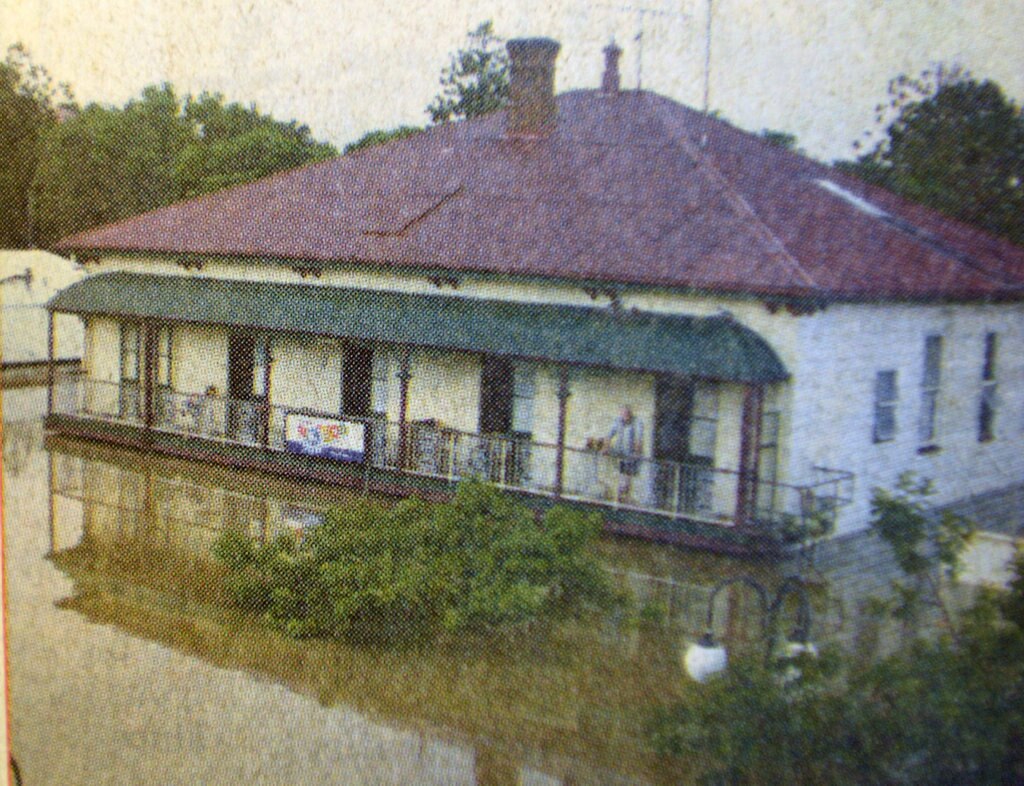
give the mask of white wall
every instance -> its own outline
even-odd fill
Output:
[[[32,271],[32,283],[28,288],[22,280],[10,281],[0,286],[0,306],[2,310],[0,321],[0,362],[9,363],[46,362],[48,355],[47,349],[48,315],[44,306],[57,292],[82,278],[84,274],[73,262],[63,257],[40,250],[0,250],[0,278],[23,274],[26,268]],[[83,352],[83,328],[80,318],[72,315],[57,315],[55,319],[54,352],[57,359],[81,359]]]
[[[793,482],[812,481],[814,464],[843,469],[856,473],[855,502],[840,515],[839,532],[867,527],[872,487],[892,487],[901,473],[908,470],[934,480],[937,492],[933,499],[937,504],[1024,481],[1024,305],[972,305],[844,304],[801,318],[798,362],[792,369],[794,380],[788,475]],[[944,336],[935,452],[919,453],[918,419],[920,415],[925,336],[932,334]],[[997,381],[999,406],[995,422],[995,440],[985,443],[978,442],[978,413],[984,351],[984,335],[990,331],[998,333]],[[876,444],[873,439],[875,375],[879,370],[897,370],[899,395],[896,411],[897,430],[894,440]]]
[[[338,414],[341,408],[341,374],[343,350],[340,342],[308,336],[283,336],[272,339],[271,346],[272,367],[270,394],[272,403],[290,408],[315,410],[320,412]]]

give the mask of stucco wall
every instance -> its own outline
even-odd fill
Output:
[[[105,415],[115,415],[118,410],[118,384],[120,376],[120,330],[119,323],[111,318],[93,317],[86,320],[84,330],[84,346],[83,369],[86,379],[94,383],[86,386],[84,405],[89,412]]]
[[[204,393],[210,385],[215,387],[220,396],[227,395],[227,332],[222,328],[188,325],[176,325],[173,332],[174,347],[173,352],[172,382],[175,389],[184,393]]]
[[[1024,472],[1024,305],[951,305],[867,304],[833,306],[801,320],[799,340],[799,362],[791,367],[794,377],[789,473],[794,482],[812,479],[814,464],[845,469],[856,473],[855,503],[842,511],[838,530],[850,531],[867,526],[872,487],[892,487],[902,471],[911,471],[935,481],[937,504],[1021,482]],[[934,452],[919,453],[918,420],[920,416],[925,337],[932,334],[944,336]],[[978,441],[978,415],[984,353],[984,337],[989,330],[999,334],[997,363],[998,405],[993,442]],[[897,371],[896,431],[894,440],[875,444],[873,428],[876,372],[884,370]]]
[[[479,356],[466,353],[440,352],[421,350],[412,353],[410,370],[412,375],[409,385],[408,420],[435,419],[445,426],[463,431],[475,432],[478,428],[481,361]]]
[[[340,413],[341,401],[341,373],[343,350],[340,342],[309,337],[289,336],[274,338],[271,343],[272,368],[271,373],[271,400],[273,404],[296,409],[309,409],[335,414]]]

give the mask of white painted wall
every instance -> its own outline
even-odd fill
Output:
[[[309,409],[338,415],[341,407],[341,373],[343,352],[341,342],[308,336],[275,337],[271,343],[272,368],[271,373],[271,400],[273,404],[298,409]]]
[[[22,280],[10,281],[0,286],[0,363],[38,363],[47,361],[48,315],[44,306],[57,292],[82,278],[84,274],[73,262],[63,257],[40,250],[0,250],[0,278],[23,274],[26,269],[32,270],[32,283],[27,287]],[[80,319],[73,315],[57,315],[55,319],[54,354],[57,359],[81,359],[83,352],[83,327]]]
[[[840,514],[838,532],[867,527],[872,487],[892,487],[902,472],[911,471],[935,481],[937,504],[1024,481],[1024,305],[972,305],[850,304],[833,306],[800,320],[798,360],[790,369],[794,377],[788,461],[790,478],[795,484],[812,480],[814,464],[843,469],[856,473],[855,502]],[[919,454],[918,419],[920,415],[925,336],[932,334],[943,335],[943,355],[935,453]],[[978,442],[978,416],[985,334],[991,330],[999,334],[997,367],[998,409],[993,442]],[[879,370],[897,370],[899,394],[896,412],[897,430],[894,440],[876,444],[873,439],[875,375]]]
[[[211,386],[215,387],[218,395],[223,396],[227,395],[227,357],[228,335],[226,330],[214,327],[187,325],[177,325],[174,329],[173,338],[174,344],[172,379],[175,390],[192,395],[203,393]]]
[[[118,386],[120,379],[120,326],[116,320],[100,317],[91,317],[85,320],[83,370],[87,378],[99,384],[87,386],[84,405],[89,412],[108,416],[116,414],[118,410]]]
[[[892,487],[901,472],[911,470],[936,480],[938,503],[1024,481],[1024,305],[985,305],[839,304],[803,317],[769,309],[756,299],[684,295],[656,289],[629,289],[622,292],[622,306],[663,313],[709,315],[725,310],[770,342],[792,375],[793,382],[774,386],[767,407],[780,413],[778,480],[800,485],[816,480],[815,465],[850,471],[856,475],[856,499],[839,517],[838,533],[867,527],[870,492],[874,486]],[[318,279],[304,279],[286,266],[248,264],[241,260],[211,261],[200,271],[187,271],[166,260],[114,257],[90,266],[90,272],[123,271],[330,286],[337,286],[593,307],[607,305],[607,296],[593,299],[578,286],[514,280],[502,282],[464,275],[458,289],[438,288],[424,276],[361,270],[353,266],[328,270]],[[469,354],[414,352],[409,419],[436,418],[453,428],[475,431],[479,400],[479,361]],[[574,373],[569,403],[567,444],[581,448],[589,438],[603,436],[623,400],[633,402],[648,431],[648,452],[653,422],[653,379],[648,376],[585,370]],[[938,420],[938,453],[918,454],[918,423],[925,336],[938,333],[944,336],[942,380]],[[978,443],[977,424],[984,336],[989,331],[1000,333],[997,381],[1000,401],[994,442]],[[722,385],[715,465],[734,469],[738,460],[741,386]],[[895,368],[899,381],[896,439],[887,443],[873,443],[875,373]],[[557,436],[557,369],[541,363],[536,376],[534,439],[553,443]],[[284,379],[296,376],[281,365],[287,352],[277,351],[275,400],[286,394]],[[194,353],[206,363],[225,352],[208,342]],[[716,487],[716,505],[730,503],[735,491],[723,483]],[[397,395],[388,395],[389,416],[396,418]],[[224,378],[223,365],[206,371],[206,376]],[[307,396],[309,390],[295,391],[293,398]]]

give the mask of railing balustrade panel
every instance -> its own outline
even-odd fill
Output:
[[[317,418],[356,421],[364,423],[366,459],[373,467],[456,482],[465,478],[480,478],[507,489],[551,496],[556,494],[560,450],[555,444],[535,442],[523,435],[486,435],[449,429],[433,421],[415,421],[402,425],[378,416],[345,419],[335,413],[304,411],[297,413]],[[595,450],[567,447],[561,451],[563,464],[561,495],[568,499],[661,515],[724,524],[733,524],[740,481],[738,472],[702,464],[619,456]],[[286,417],[296,411],[280,405],[158,388],[153,395],[153,428],[186,436],[252,446],[266,446],[273,451],[286,452]],[[838,509],[851,499],[853,476],[848,472],[816,467],[814,483],[799,486],[761,480],[751,521],[782,531],[800,526],[810,520],[835,519]],[[54,413],[142,425],[142,401],[136,384],[77,379],[54,384]]]

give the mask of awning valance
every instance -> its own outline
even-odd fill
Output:
[[[768,383],[787,379],[788,373],[773,349],[757,334],[726,315],[707,317],[665,315],[572,306],[531,304],[450,296],[387,292],[326,286],[119,273],[96,274],[61,291],[47,304],[51,311],[245,327],[271,331],[285,331],[557,361],[573,364],[666,373],[740,382]]]

